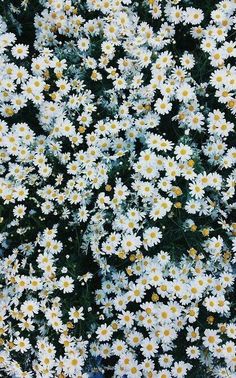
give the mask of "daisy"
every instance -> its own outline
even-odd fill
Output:
[[[30,343],[28,338],[18,337],[14,340],[15,347],[14,345],[14,348],[15,350],[20,352],[23,353],[27,351],[30,347]]]
[[[187,348],[186,351],[187,356],[191,359],[195,359],[199,358],[200,355],[199,348],[195,346],[191,346]]]
[[[208,348],[212,351],[213,349],[217,347],[217,346],[220,342],[220,338],[217,332],[218,331],[207,329],[204,332],[203,341],[203,345]]]
[[[73,320],[74,323],[76,323],[80,320],[84,320],[84,318],[83,307],[81,307],[78,309],[77,310],[74,306],[70,309],[69,314],[69,316],[71,320]]]
[[[13,214],[18,218],[23,218],[26,212],[26,206],[22,205],[18,205],[16,206],[15,206],[13,210]]]
[[[155,109],[158,114],[166,114],[170,112],[172,108],[172,104],[168,102],[168,99],[164,97],[163,99],[159,98],[155,103]]]
[[[140,236],[137,236],[133,234],[129,234],[129,235],[124,236],[122,242],[122,247],[126,253],[127,252],[134,251],[140,247],[142,243],[141,244],[141,240]]]
[[[162,237],[162,234],[159,228],[155,227],[150,228],[146,229],[143,235],[145,246],[145,248],[154,246],[155,245],[159,243]]]
[[[59,281],[59,288],[65,293],[69,293],[73,291],[74,287],[74,281],[71,277],[67,276],[63,276],[65,277],[61,277]]]
[[[133,314],[129,311],[124,311],[126,312],[122,312],[122,314],[119,314],[118,319],[119,317],[119,322],[121,326],[126,326],[124,327],[131,328],[133,326],[134,322]]]
[[[113,332],[111,327],[106,325],[105,323],[104,325],[103,325],[99,327],[98,328],[96,332],[97,336],[97,337],[99,340],[100,341],[106,341],[110,340],[110,339],[112,336]]]
[[[24,315],[25,316],[32,317],[39,312],[39,306],[37,302],[36,301],[28,300],[29,301],[25,301],[21,306],[21,309]]]
[[[142,340],[142,344],[141,349],[142,353],[146,358],[154,356],[157,352],[158,348],[158,346],[155,340],[153,339],[154,340],[146,338]]]
[[[23,59],[27,57],[28,53],[28,48],[29,50],[28,46],[27,46],[23,44],[16,44],[12,49],[12,55],[17,59]]]
[[[181,143],[178,147],[177,145],[175,149],[176,158],[179,160],[184,161],[189,160],[193,152],[192,151],[191,147],[188,146]]]
[[[175,362],[173,368],[172,366],[171,373],[172,373],[174,377],[184,377],[186,376],[188,371],[192,366],[189,364],[182,361],[178,362]]]
[[[182,84],[178,89],[176,95],[178,100],[180,101],[187,102],[193,99],[194,98],[194,94],[193,89],[189,84]]]
[[[201,199],[204,195],[204,191],[202,187],[203,186],[199,184],[201,183],[196,183],[192,182],[194,183],[189,184],[190,192],[192,196],[196,197],[196,199]]]

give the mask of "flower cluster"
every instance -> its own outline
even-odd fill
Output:
[[[211,266],[214,261],[214,257],[206,263],[196,259],[193,264],[186,258],[182,258],[178,264],[172,262],[169,254],[161,250],[155,257],[146,257],[128,267],[126,272],[113,272],[109,280],[103,280],[102,289],[98,290],[96,295],[97,301],[101,306],[107,322],[101,325],[96,332],[99,341],[91,344],[91,354],[97,356],[101,355],[105,359],[115,355],[116,361],[114,376],[119,377],[125,376],[132,377],[184,377],[191,369],[195,370],[200,361],[208,367],[208,373],[214,372],[216,376],[226,374],[225,366],[233,370],[235,366],[235,342],[236,324],[224,322],[230,312],[230,303],[227,299],[227,292],[233,281],[233,275],[228,272],[227,265],[223,264],[212,274]],[[192,249],[188,253],[196,256],[196,251]],[[224,361],[220,369],[219,360]],[[219,242],[215,240],[210,241],[214,244]],[[179,359],[175,359],[175,355],[180,355]],[[216,326],[212,328],[217,318]]]
[[[146,0],[134,2],[130,0],[88,0],[81,2],[69,0],[41,0],[29,22],[34,25],[35,35],[33,42],[27,44],[27,29],[13,32],[4,11],[0,21],[0,223],[1,256],[0,267],[0,371],[15,378],[48,377],[89,377],[92,371],[111,371],[114,377],[180,378],[185,377],[234,377],[236,365],[235,349],[236,325],[233,291],[235,271],[236,225],[233,221],[236,153],[234,127],[236,108],[235,28],[236,20],[236,0],[224,0],[215,2],[176,0]],[[25,0],[23,9],[14,11],[15,19],[31,5]]]

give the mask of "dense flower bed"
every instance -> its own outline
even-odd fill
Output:
[[[133,1],[129,0],[26,0],[21,3],[2,0],[0,4],[0,229],[1,250],[0,271],[0,373],[2,377],[22,378],[41,377],[76,378],[93,376],[135,378],[181,378],[236,377],[235,339],[236,335],[234,281],[235,276],[236,226],[233,215],[235,208],[235,169],[236,155],[234,126],[236,110],[236,31],[236,1],[152,0]]]

